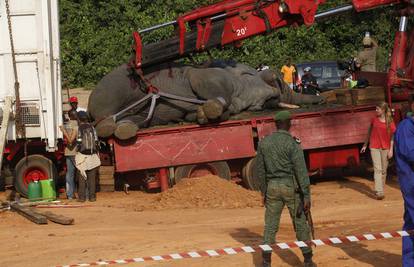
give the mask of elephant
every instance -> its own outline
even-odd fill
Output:
[[[100,137],[108,137],[113,134],[119,139],[124,140],[135,136],[138,129],[151,126],[182,122],[197,122],[201,124],[226,120],[233,114],[237,114],[244,110],[255,111],[283,106],[283,102],[295,104],[322,102],[320,97],[315,98],[294,93],[286,89],[286,85],[276,72],[258,72],[254,69],[246,65],[232,61],[220,61],[216,60],[199,65],[188,65],[176,63],[167,63],[145,69],[141,75],[132,67],[127,64],[120,65],[101,79],[89,97],[88,113],[95,122],[97,132]],[[150,112],[150,101],[141,103],[114,118],[113,116],[125,108],[135,103],[146,96],[148,88],[157,88],[160,92],[185,97],[187,101],[162,97],[158,98],[150,120],[145,120]],[[193,103],[201,100],[205,103]]]

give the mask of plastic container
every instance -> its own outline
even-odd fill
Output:
[[[28,188],[28,196],[30,201],[37,201],[42,200],[42,191],[41,184],[37,181],[33,181],[29,183]]]
[[[56,194],[54,182],[52,179],[47,179],[49,180],[42,180],[40,181],[42,192],[42,198],[45,200],[55,200],[56,198]]]

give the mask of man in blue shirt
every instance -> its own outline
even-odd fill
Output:
[[[414,230],[414,117],[410,116],[400,122],[395,134],[395,157],[399,181],[404,201],[404,223],[403,230]],[[409,235],[411,236],[403,237],[402,260],[403,267],[414,266],[414,235]],[[410,109],[414,110],[414,105],[412,104]]]

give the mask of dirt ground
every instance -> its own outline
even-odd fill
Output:
[[[127,196],[124,192],[98,193],[98,201],[81,208],[66,208],[44,209],[75,218],[75,225],[65,226],[52,223],[45,225],[36,225],[17,214],[9,211],[0,213],[0,266],[12,267],[17,266],[50,266],[158,255],[190,251],[260,244],[263,228],[263,220],[264,208],[260,207],[260,195],[228,182],[219,188],[213,188],[221,183],[214,176],[191,181],[182,181],[176,188],[161,194],[148,194],[141,192],[131,192]],[[373,180],[357,176],[335,177],[328,174],[325,178],[317,180],[312,187],[312,210],[317,238],[375,232],[400,230],[402,226],[403,203],[396,178],[389,180],[386,187],[386,198],[381,201],[373,199]],[[401,239],[367,241],[344,245],[319,247],[315,249],[315,262],[320,266],[381,266],[385,267],[400,266],[401,254]],[[126,266],[195,266],[199,267],[216,266],[260,266],[260,254],[240,254],[236,255],[162,262],[133,263]],[[272,266],[301,266],[302,257],[299,249],[274,252]],[[295,239],[292,225],[286,208],[282,218],[281,228],[277,236],[278,242],[291,241]],[[5,200],[7,193],[0,193],[0,200]]]

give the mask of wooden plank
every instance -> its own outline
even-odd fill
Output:
[[[72,218],[61,215],[56,214],[49,211],[45,212],[36,211],[37,213],[42,215],[46,217],[49,220],[56,223],[64,225],[73,225],[74,223],[74,218]]]
[[[16,211],[21,215],[33,222],[37,224],[47,224],[47,218],[44,216],[36,212],[35,211],[33,208],[20,206],[20,205],[16,203],[12,203],[14,204],[11,204],[11,209]]]
[[[99,185],[100,192],[114,192],[115,190],[115,189],[114,185]]]
[[[108,174],[113,176],[114,172],[114,166],[100,166],[99,169],[99,174],[102,175],[106,175]]]
[[[320,94],[326,98],[327,103],[333,103],[337,101],[336,94],[334,90],[328,90],[330,91],[323,92]]]
[[[105,181],[101,181],[100,180],[99,185],[114,185],[114,180],[103,180]]]
[[[29,207],[40,205],[46,204],[49,205],[55,205],[56,203],[60,203],[62,202],[58,200],[52,201],[48,200],[50,201],[43,201],[29,202],[21,203],[18,205],[23,206],[31,206]]]
[[[364,102],[366,103],[371,101],[376,103],[378,102],[385,101],[385,95],[384,88],[382,87],[369,87],[362,89],[358,89],[358,96],[357,101],[360,102]]]

